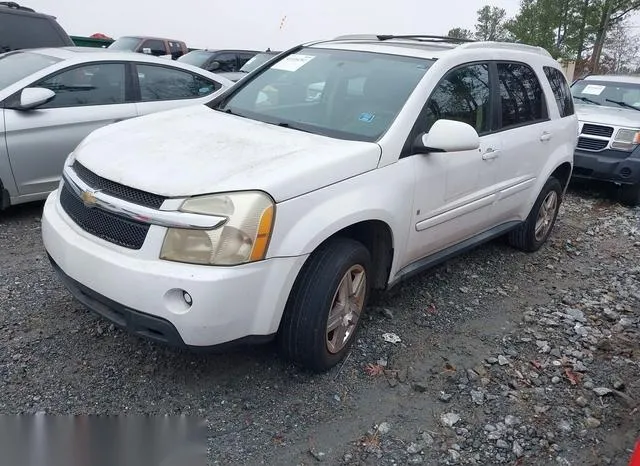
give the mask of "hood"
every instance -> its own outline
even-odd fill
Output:
[[[599,106],[587,104],[578,104],[575,106],[578,119],[582,122],[595,123],[600,124],[633,128],[640,128],[640,111],[629,109],[604,106]]]
[[[240,190],[262,190],[270,194],[278,202],[318,189],[376,168],[381,154],[381,148],[375,143],[340,140],[302,132],[215,111],[205,106],[193,106],[153,114],[111,125],[95,131],[82,142],[74,152],[76,160],[98,175],[121,184],[163,196],[176,197]]]

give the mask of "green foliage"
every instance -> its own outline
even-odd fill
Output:
[[[474,34],[471,30],[457,27],[450,30],[447,34],[447,36],[452,38],[470,40],[474,38]]]
[[[476,26],[475,39],[483,41],[501,41],[507,39],[507,32],[505,29],[506,10],[498,7],[486,5],[477,12],[478,16]]]

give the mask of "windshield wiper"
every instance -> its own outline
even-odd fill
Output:
[[[295,125],[291,125],[290,123],[284,122],[279,122],[274,124],[280,127],[291,129],[307,133],[312,133],[311,131],[307,130]]]
[[[574,98],[593,104],[597,105],[601,105],[600,103],[596,101],[586,97],[578,96],[574,96]]]
[[[640,111],[640,108],[634,106],[630,104],[626,103],[622,101],[618,101],[609,99],[604,99],[608,102],[614,103],[620,106],[627,108],[633,109],[637,111]]]

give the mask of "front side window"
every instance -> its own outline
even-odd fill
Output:
[[[27,77],[32,74],[51,66],[61,61],[60,59],[50,56],[37,53],[27,52],[14,52],[0,56],[0,90],[1,90]]]
[[[467,123],[476,129],[479,134],[488,133],[491,129],[490,107],[491,97],[491,92],[489,68],[488,64],[474,64],[458,68],[448,73],[438,85],[432,94],[427,104],[427,132],[438,119],[448,119]]]
[[[529,66],[519,63],[498,63],[498,75],[501,106],[502,127],[506,128],[531,123],[547,118],[546,106],[542,89],[539,81],[535,73]]]
[[[120,104],[125,102],[125,65],[120,63],[99,63],[73,68],[49,77],[34,85],[34,87],[43,87],[54,91],[56,95],[53,100],[39,108],[52,108],[97,105]]]
[[[625,108],[631,110],[640,110],[640,83],[624,82],[617,82],[589,80],[581,80],[574,83],[571,88],[571,92],[577,104],[602,106],[618,108]]]
[[[574,113],[574,107],[571,92],[568,84],[564,76],[560,70],[549,67],[544,67],[544,71],[551,87],[558,107],[561,118],[575,114]]]
[[[189,72],[160,66],[139,64],[137,67],[141,96],[141,101],[146,102],[153,101],[174,100],[178,100],[202,97],[206,96],[218,90],[221,86],[220,84]]]
[[[375,141],[384,134],[399,113],[421,79],[432,64],[433,60],[376,53],[314,48],[310,47],[280,59],[242,86],[227,99],[218,104],[217,109],[265,122],[338,138],[368,141]]]

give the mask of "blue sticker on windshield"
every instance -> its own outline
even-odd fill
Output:
[[[370,113],[361,113],[359,117],[359,120],[363,122],[369,123],[372,122],[375,117],[375,115]]]

